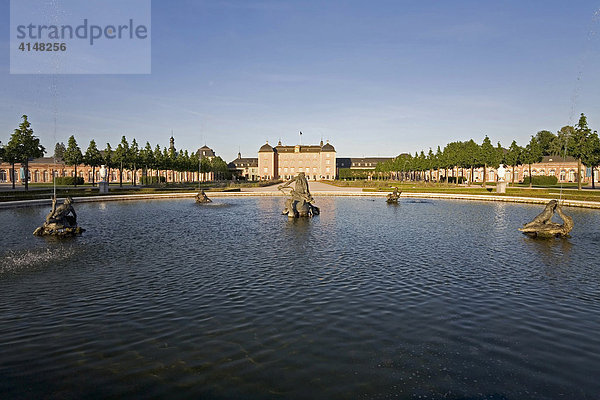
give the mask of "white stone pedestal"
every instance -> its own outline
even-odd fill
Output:
[[[99,182],[99,193],[103,194],[104,193],[108,193],[109,191],[109,186],[108,182]]]
[[[506,193],[506,189],[507,183],[505,182],[497,182],[496,189],[497,189],[497,193]]]

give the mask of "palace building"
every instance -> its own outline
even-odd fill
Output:
[[[238,157],[234,160],[228,164],[228,168],[236,178],[240,178],[249,181],[255,181],[259,180],[258,158],[243,158],[240,151],[238,153]]]
[[[307,180],[332,180],[336,178],[336,152],[334,147],[328,141],[324,145],[322,140],[319,145],[302,145],[284,146],[280,141],[276,147],[270,146],[268,142],[261,147],[258,152],[258,169],[260,180],[277,179],[290,179],[301,172],[305,173]]]
[[[569,156],[565,157],[557,156],[544,156],[541,162],[531,164],[531,176],[555,176],[559,183],[577,183],[577,160]],[[483,183],[483,168],[475,168],[472,177],[470,168],[454,168],[448,169],[448,177],[464,177],[468,182],[479,183]],[[523,182],[529,175],[529,165],[526,164],[515,167],[505,165],[506,170],[505,179],[508,182]],[[439,170],[425,171],[425,179],[435,181],[439,178],[444,178],[445,169]],[[591,168],[582,165],[581,172],[580,170],[582,183],[591,183],[592,175]],[[493,182],[497,180],[497,173],[495,168],[487,168],[486,173],[486,182]],[[600,182],[600,169],[594,168],[594,182]],[[430,178],[430,172],[433,172]]]

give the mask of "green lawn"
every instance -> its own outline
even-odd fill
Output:
[[[398,187],[402,192],[409,193],[437,193],[462,194],[510,196],[550,198],[557,198],[561,196],[561,191],[560,187],[540,188],[529,188],[528,186],[518,187],[508,187],[505,194],[500,194],[496,193],[496,187],[491,185],[485,189],[482,187],[468,187],[452,185],[422,184],[417,184],[413,183],[407,184],[385,182],[379,182],[379,185],[369,187],[367,186],[363,187],[363,191],[392,191],[394,187]],[[600,201],[600,192],[586,190],[578,191],[575,184],[575,190],[571,186],[562,190],[562,198],[572,200],[595,201]]]

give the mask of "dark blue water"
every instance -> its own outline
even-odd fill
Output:
[[[0,210],[2,241],[0,252],[0,398],[144,398],[229,399],[233,398],[356,399],[400,398],[455,399],[594,399],[600,398],[600,264],[598,260],[600,212],[566,208],[576,224],[570,239],[530,240],[516,229],[539,213],[543,206],[403,199],[398,206],[387,205],[383,199],[317,198],[322,214],[310,220],[289,220],[280,214],[284,198],[219,199],[206,207],[187,200],[76,204],[80,224],[88,230],[79,238],[60,242],[34,237],[31,233],[44,219],[47,208]]]

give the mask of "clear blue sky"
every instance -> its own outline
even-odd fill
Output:
[[[600,131],[600,22],[595,17],[600,1],[384,1],[156,0],[152,2],[152,73],[148,75],[9,75],[9,0],[0,0],[0,138],[5,144],[23,114],[29,115],[35,131],[52,155],[55,140],[64,141],[73,133],[84,151],[92,138],[103,148],[107,141],[116,146],[122,135],[166,147],[172,129],[177,148],[196,149],[206,143],[227,161],[233,160],[240,148],[244,156],[254,156],[265,141],[295,144],[301,129],[305,145],[329,138],[340,156],[391,156],[472,138],[481,143],[484,134],[508,147],[513,138],[523,145],[540,129],[557,130],[584,111],[592,128]]]

